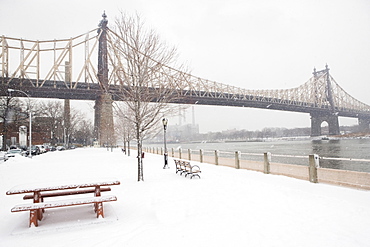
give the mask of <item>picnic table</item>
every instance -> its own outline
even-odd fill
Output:
[[[106,186],[119,185],[120,181],[112,179],[114,180],[105,180],[91,181],[62,183],[36,184],[22,185],[16,186],[6,192],[7,195],[26,194],[22,199],[33,199],[33,203],[17,205],[11,209],[11,212],[30,211],[30,219],[29,226],[38,226],[38,221],[43,219],[43,213],[46,208],[51,208],[89,204],[94,204],[94,208],[98,218],[100,217],[104,217],[103,206],[103,202],[115,201],[118,199],[114,196],[101,196],[101,192],[112,190]],[[69,198],[66,200],[61,200],[44,202],[44,198],[49,197],[54,197],[67,196],[81,194],[86,194],[88,193],[94,193],[94,197],[73,198]]]

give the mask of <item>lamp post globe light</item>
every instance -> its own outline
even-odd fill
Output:
[[[167,118],[163,118],[162,121],[164,129],[164,165],[163,169],[169,168],[168,163],[168,156],[166,142],[166,132],[168,123],[168,119]]]
[[[26,93],[25,92],[20,90],[12,89],[9,88],[7,91],[11,94],[11,92],[18,92],[23,94],[27,96],[28,100],[29,116],[29,153],[28,157],[31,158],[32,158],[32,120],[31,107],[31,103],[30,96]]]

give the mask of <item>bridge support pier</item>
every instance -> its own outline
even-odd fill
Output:
[[[110,94],[104,93],[96,99],[94,108],[95,110],[95,124],[94,122],[95,139],[99,142],[100,146],[108,146],[115,145],[114,129],[113,116],[113,112],[112,105],[113,101]]]
[[[70,99],[65,99],[64,102],[64,138],[64,146],[67,148],[71,147],[70,146],[70,140],[71,124],[70,103]]]
[[[370,119],[358,118],[359,130],[359,131],[363,133],[366,133],[370,132]]]
[[[338,116],[337,115],[327,114],[323,114],[311,113],[311,136],[320,136],[321,134],[321,125],[324,121],[328,123],[329,131],[329,135],[339,135],[340,133]]]

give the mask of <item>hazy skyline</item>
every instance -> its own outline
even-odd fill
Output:
[[[313,68],[322,69],[328,64],[331,74],[343,89],[358,100],[370,105],[370,45],[370,2],[365,0],[344,1],[326,0],[282,1],[264,0],[260,1],[236,0],[223,1],[215,0],[200,0],[176,1],[172,0],[148,1],[130,0],[126,1],[110,0],[101,1],[93,0],[89,1],[11,0],[0,0],[0,35],[18,38],[25,38],[39,40],[69,38],[96,28],[105,10],[111,27],[120,10],[132,14],[139,13],[148,27],[155,29],[164,41],[177,47],[179,55],[179,63],[187,64],[193,75],[222,83],[249,89],[284,89],[298,87],[307,81],[312,75]],[[270,127],[310,127],[310,114],[295,113],[247,108],[196,106],[195,111],[195,118],[202,132],[223,130],[232,128],[254,130]],[[358,120],[340,118],[340,125],[349,125],[356,124]],[[170,118],[170,123],[178,124],[178,117]],[[191,107],[186,120],[191,124]]]

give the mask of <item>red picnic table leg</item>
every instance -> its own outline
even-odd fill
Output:
[[[38,203],[42,202],[42,198],[41,197],[40,192],[34,192],[34,203]],[[37,210],[36,211],[36,215],[38,220],[42,220],[43,216],[43,209],[39,209]]]
[[[101,202],[97,203],[96,202],[97,211],[96,209],[97,214],[97,218],[99,218],[101,216],[103,218],[104,218],[103,205],[103,203]]]
[[[37,211],[39,210],[30,210],[30,218],[29,227],[35,226],[36,228],[38,225],[38,220],[37,213],[38,215]]]
[[[103,203],[101,202],[97,203],[95,203],[95,212],[97,213],[97,217],[98,219],[101,215],[101,217],[104,218],[103,205]],[[95,188],[95,192],[94,194],[96,197],[101,196],[101,190],[100,186],[96,186]]]
[[[95,190],[94,195],[96,197],[101,196],[101,190],[100,186],[95,186]],[[99,206],[99,203],[95,203],[94,206],[94,211],[98,213],[99,216],[98,210]]]
[[[41,209],[37,209],[35,210],[30,210],[30,218],[29,227],[35,226],[36,228],[38,225],[38,220],[41,220],[42,218],[42,211],[39,210]],[[33,202],[35,203],[39,203],[40,201],[40,192],[34,192],[34,197]]]
[[[100,186],[95,186],[95,189],[94,196],[101,196],[101,190]]]

